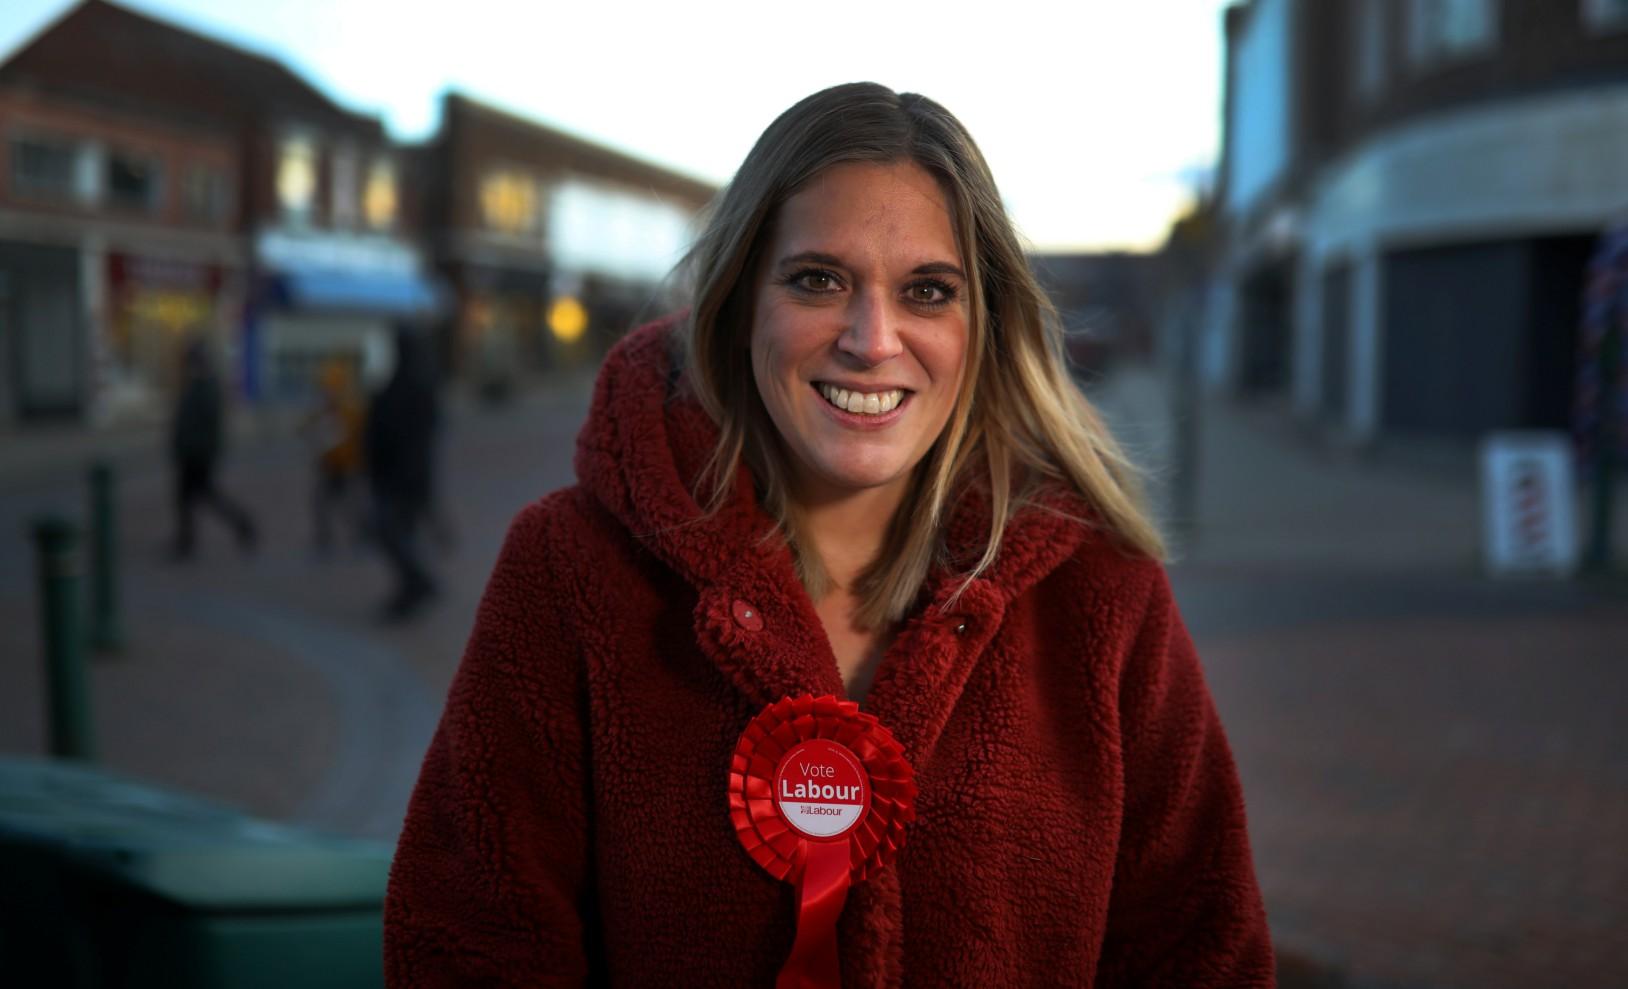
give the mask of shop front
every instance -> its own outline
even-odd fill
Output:
[[[126,252],[107,253],[107,327],[105,360],[101,362],[101,395],[108,414],[114,417],[147,414],[167,408],[177,389],[182,353],[190,341],[199,339],[216,351],[223,349],[225,320],[222,292],[225,275],[220,265],[145,256]]]
[[[0,366],[6,370],[3,393],[8,397],[2,418],[34,419],[76,416],[85,408],[86,331],[81,294],[80,254],[73,248],[0,241]]]
[[[296,236],[276,234],[262,236],[257,245],[258,273],[250,305],[246,307],[243,334],[243,377],[247,394],[259,401],[302,401],[314,393],[320,368],[337,363],[350,366],[367,389],[379,387],[389,376],[393,362],[393,334],[398,323],[431,321],[441,312],[443,293],[421,270],[416,250],[388,239],[319,235]]]

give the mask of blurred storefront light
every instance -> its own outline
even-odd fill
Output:
[[[156,402],[173,393],[183,345],[192,337],[214,338],[218,334],[223,272],[219,266],[124,252],[109,252],[106,262],[107,310],[111,365],[106,370],[121,392],[116,402],[133,408]]]
[[[537,231],[539,220],[537,182],[525,173],[506,169],[492,172],[483,177],[480,188],[481,211],[485,225],[491,229],[506,234],[527,234]]]
[[[380,160],[374,163],[369,173],[363,201],[364,214],[369,227],[376,230],[387,230],[395,224],[398,202],[396,169],[393,163],[387,160]]]
[[[572,296],[562,296],[555,299],[548,309],[547,323],[551,332],[562,343],[570,344],[580,339],[586,331],[588,324],[588,313],[582,303]]]
[[[286,217],[292,220],[304,221],[310,218],[314,202],[317,180],[315,147],[311,141],[303,138],[289,138],[282,143],[276,177],[276,188],[279,203]]]

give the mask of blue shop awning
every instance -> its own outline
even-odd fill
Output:
[[[436,287],[430,280],[414,273],[364,272],[323,269],[305,269],[279,272],[274,278],[275,293],[279,301],[290,308],[332,310],[376,313],[393,316],[407,316],[427,313],[437,308],[439,297]]]

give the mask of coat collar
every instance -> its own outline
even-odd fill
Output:
[[[717,513],[705,514],[691,493],[717,438],[716,428],[699,404],[678,387],[674,316],[634,331],[611,351],[599,376],[588,420],[579,437],[575,465],[580,482],[639,543],[696,588],[695,628],[699,644],[736,687],[757,706],[806,692],[844,696],[840,676],[823,626],[796,574],[792,555],[757,502],[751,478],[744,466],[737,474],[732,495]],[[960,575],[942,569],[929,577],[922,608],[899,632],[883,661],[864,706],[890,728],[919,767],[931,751],[982,652],[998,630],[1008,604],[1073,554],[1089,529],[1060,511],[1027,511],[1008,524],[1000,556],[984,576],[967,584]],[[975,548],[988,531],[988,501],[972,494],[955,508],[946,535],[952,546]]]

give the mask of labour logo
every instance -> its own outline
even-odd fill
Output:
[[[786,822],[801,834],[817,838],[831,838],[844,834],[860,822],[869,808],[870,796],[867,777],[856,757],[846,747],[829,739],[817,738],[803,741],[792,747],[778,765],[774,779],[775,804]]]

